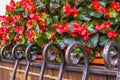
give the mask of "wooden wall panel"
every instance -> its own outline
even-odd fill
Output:
[[[80,72],[68,71],[64,71],[63,76],[63,78],[66,78],[61,80],[64,80],[66,79],[71,80],[81,80],[82,76],[82,73]],[[89,79],[87,80],[115,80],[115,76],[102,75],[98,74],[91,74],[90,72],[89,77]],[[10,79],[10,72],[13,72],[8,70],[2,69],[0,69],[0,80],[6,80]],[[56,76],[57,78],[58,74],[58,70],[54,69],[46,69],[45,71],[45,75]],[[38,67],[31,67],[30,70],[30,72],[34,72],[39,74],[40,72],[40,68]],[[14,65],[15,64],[7,63],[0,62],[0,66],[13,67]],[[30,78],[30,79],[27,80],[39,80],[39,77],[38,76],[30,75],[29,74]],[[19,64],[19,69],[24,70],[26,69],[26,66],[20,65]],[[48,78],[44,78],[44,80],[54,80],[49,78]],[[24,73],[21,74],[24,75]],[[22,80],[22,78],[20,79]]]

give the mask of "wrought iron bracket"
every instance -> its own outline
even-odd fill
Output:
[[[105,65],[108,69],[111,69],[114,68],[117,64],[118,70],[117,70],[117,76],[116,76],[116,80],[120,80],[120,45],[117,42],[114,41],[110,41],[106,43],[104,49],[103,49],[103,59],[104,59],[104,63]],[[113,49],[113,48],[115,48]],[[115,49],[115,50],[114,50]]]
[[[62,80],[63,69],[64,69],[65,64],[65,60],[63,52],[57,44],[53,43],[50,43],[46,45],[43,51],[43,60],[41,69],[40,76],[39,80],[43,80],[45,68],[46,67],[46,63],[49,62],[55,61],[56,57],[56,52],[52,51],[53,52],[48,51],[52,48],[50,47],[54,47],[57,48],[60,53],[61,59],[62,57],[62,62],[60,63],[60,67],[59,71],[58,78],[57,80]]]
[[[24,76],[24,80],[27,80],[28,72],[29,71],[31,62],[35,61],[37,59],[37,55],[42,53],[42,49],[36,44],[35,43],[30,45],[26,48],[25,54],[26,58],[28,61],[27,65]]]
[[[88,52],[87,54],[86,50],[81,44],[77,43],[74,43],[68,46],[66,51],[65,58],[66,62],[70,65],[74,65],[79,63],[81,59],[80,60],[81,57],[79,53],[75,53],[74,50],[74,48],[79,48],[81,51],[83,55],[84,61],[84,66],[83,73],[82,80],[88,80],[89,67],[89,63]]]
[[[13,47],[12,51],[12,55],[15,60],[16,60],[15,63],[13,73],[11,79],[11,80],[15,80],[16,76],[17,69],[19,62],[19,60],[23,58],[24,54],[23,56],[26,46],[23,44],[17,44]]]

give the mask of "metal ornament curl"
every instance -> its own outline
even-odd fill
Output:
[[[6,46],[2,47],[1,52],[1,58],[4,59],[10,59],[10,58],[12,55],[12,51],[13,45],[11,44],[7,44],[9,45],[4,45]],[[5,54],[6,54],[6,55],[5,56]]]
[[[117,72],[116,80],[120,80],[120,46],[117,42],[113,41],[108,41],[105,45],[104,49],[103,50],[103,57],[105,66],[109,69],[113,69],[117,64],[118,69]],[[113,48],[117,51],[115,52],[111,51],[111,48]]]
[[[46,65],[46,62],[50,62],[55,60],[56,56],[56,53],[55,52],[51,52],[50,54],[50,58],[46,57],[48,56],[49,49],[52,47],[56,47],[60,52],[60,55],[62,59],[62,62],[60,64],[60,68],[58,76],[58,79],[56,80],[62,80],[63,71],[65,63],[64,55],[62,50],[60,48],[56,43],[51,43],[47,44],[43,50],[43,61],[41,69],[40,76],[39,80],[43,80],[44,73]]]
[[[11,79],[10,80],[15,80],[16,78],[17,67],[18,67],[19,61],[20,59],[22,59],[24,55],[23,55],[23,51],[25,51],[26,48],[26,45],[23,44],[16,44],[13,48],[12,50],[12,55],[13,57],[16,61],[14,67],[13,73]],[[23,49],[22,50],[18,50],[19,47],[23,47]],[[23,50],[24,49],[24,50]]]
[[[26,49],[25,54],[26,58],[28,61],[27,66],[25,71],[24,80],[27,80],[28,73],[30,66],[31,62],[36,60],[37,58],[38,53],[42,53],[42,49],[35,43],[34,44],[30,44]],[[32,50],[36,49],[35,50],[35,51]]]
[[[80,55],[78,54],[73,53],[73,49],[77,47],[78,48],[82,51],[84,59],[84,66],[83,73],[82,80],[88,80],[89,66],[89,61],[88,52],[87,54],[86,50],[81,44],[77,43],[72,43],[74,44],[69,45],[67,49],[66,50],[65,59],[67,63],[71,65],[75,65],[79,63],[80,59]],[[73,57],[72,61],[71,58],[71,57]]]

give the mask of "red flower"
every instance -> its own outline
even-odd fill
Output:
[[[30,38],[34,36],[34,32],[35,31],[31,30],[30,31],[26,33],[26,36]]]
[[[16,15],[13,17],[14,21],[14,22],[18,22],[20,19],[20,15]]]
[[[46,26],[47,23],[44,21],[40,21],[40,26],[42,27]]]
[[[29,19],[27,23],[28,29],[31,29],[33,26],[33,20],[31,18],[30,21]]]
[[[85,47],[86,50],[89,55],[91,52],[90,48],[89,47]]]
[[[10,2],[10,6],[13,6],[11,7],[15,6],[15,4],[14,0],[11,0]]]
[[[1,38],[1,37],[4,33],[3,28],[0,28],[0,40]]]
[[[54,24],[54,26],[56,29],[60,31],[60,33],[63,33],[68,32],[68,24],[61,24],[63,25]]]
[[[25,11],[27,12],[34,13],[36,11],[36,7],[35,6],[31,4],[27,4],[26,8],[25,6]]]
[[[53,33],[50,37],[51,40],[54,40],[55,39],[55,35]]]
[[[85,33],[87,34],[83,36],[83,40],[88,40],[89,38],[90,33]]]
[[[12,22],[12,26],[15,27],[16,25],[16,23],[14,22]]]
[[[14,19],[10,16],[4,16],[3,20],[4,18],[4,22],[7,22],[8,23],[12,21]]]
[[[70,3],[66,3],[63,8],[63,13],[68,14],[66,15],[70,15],[70,14],[75,16],[73,17],[77,17],[78,16],[78,12],[76,8],[71,8],[69,4]]]
[[[39,29],[39,33],[42,33],[47,30],[47,29],[43,27],[40,31]]]
[[[66,3],[63,8],[63,13],[68,14],[68,15],[71,14],[71,9],[69,3]]]
[[[76,33],[71,33],[68,35],[74,38],[78,36]]]
[[[100,52],[96,51],[95,52],[96,57],[100,57]]]
[[[20,27],[18,26],[14,28],[14,32],[18,33],[19,34],[23,34],[24,30],[24,27]]]
[[[23,39],[16,36],[14,37],[14,41],[19,41]]]
[[[30,12],[35,12],[36,10],[36,6],[32,5],[30,7]]]
[[[53,24],[54,28],[58,29],[59,27],[60,29],[60,25],[58,24],[54,24],[54,26]]]
[[[113,38],[118,38],[118,34],[116,33],[114,33]]]
[[[110,5],[113,10],[118,11],[120,10],[120,7],[118,2],[112,2]]]
[[[0,21],[2,21],[3,20],[3,16],[0,15]]]
[[[96,10],[97,12],[101,12],[106,13],[107,12],[106,8],[105,8],[101,6],[100,5],[98,0],[94,0],[92,3],[92,8]]]
[[[112,18],[113,16],[113,15],[109,13],[107,14],[106,14],[108,18]]]
[[[74,23],[72,27],[74,30],[74,32],[79,33],[80,29],[79,31],[80,25],[78,23]]]
[[[96,10],[98,9],[100,5],[99,4],[98,0],[94,0],[92,3],[92,7]]]
[[[95,29],[98,31],[102,30],[102,27],[100,23],[98,23],[95,25]]]
[[[62,33],[68,32],[68,24],[62,24],[59,30],[60,30],[61,34]]]
[[[56,52],[57,55],[60,55],[60,51],[58,49]]]
[[[85,34],[87,34],[87,29],[85,25],[86,24],[82,24],[82,25],[79,30],[79,32],[80,30],[79,35],[84,36],[86,35],[86,38],[88,36]]]
[[[113,31],[114,30],[110,30],[107,32],[107,36],[110,38],[118,38],[118,34]]]
[[[71,8],[71,15],[72,13],[75,17],[78,16],[78,12],[76,8]]]
[[[7,38],[4,34],[2,37],[2,39],[4,42],[8,42],[8,36]]]
[[[110,27],[111,25],[110,21],[108,21],[103,24],[103,28],[106,29]]]
[[[15,10],[15,8],[10,6],[6,5],[6,10],[10,12],[14,12]]]
[[[30,18],[38,22],[39,20],[39,16],[38,15],[33,13],[33,15],[31,12],[30,17]]]
[[[34,38],[28,38],[29,43],[30,42],[34,42],[35,41]]]
[[[10,26],[3,26],[4,35],[5,33],[6,35],[9,31],[10,30]]]

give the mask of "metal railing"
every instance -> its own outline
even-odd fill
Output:
[[[55,43],[50,43],[46,45],[43,50],[36,44],[32,44],[28,46],[26,46],[23,44],[17,44],[13,46],[14,45],[10,46],[12,45],[7,45],[1,49],[1,58],[6,59],[16,60],[15,61],[15,63],[12,76],[10,80],[15,80],[16,78],[17,66],[18,68],[19,62],[23,61],[27,61],[27,65],[25,70],[24,73],[24,80],[29,80],[27,79],[28,75],[29,69],[31,65],[31,63],[37,60],[37,56],[41,54],[43,55],[43,59],[41,64],[41,68],[39,76],[39,80],[43,80],[44,76],[45,76],[44,72],[48,63],[53,63],[53,65],[56,61],[56,58],[59,54],[59,59],[60,57],[61,61],[56,63],[59,63],[59,70],[58,77],[54,79],[60,80],[64,79],[62,77],[63,72],[64,74],[64,69],[66,65],[74,65],[74,66],[81,63],[78,62],[81,62],[81,56],[77,53],[74,52],[74,48],[79,48],[81,51],[84,59],[82,61],[84,62],[83,75],[81,79],[82,80],[88,80],[89,66],[89,59],[88,54],[83,46],[78,43],[74,43],[68,46],[66,50],[66,51],[62,49]]]
[[[116,67],[117,65],[117,69],[116,80],[120,80],[120,46],[117,42],[113,41],[108,41],[110,42],[107,42],[103,50],[103,57],[105,65],[108,69],[112,69]]]

